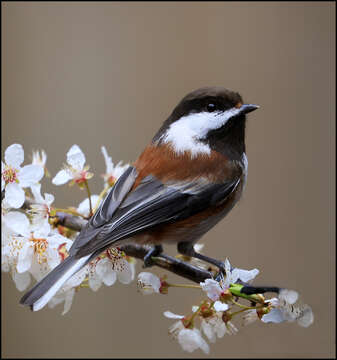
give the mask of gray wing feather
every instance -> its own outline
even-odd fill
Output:
[[[134,167],[130,166],[125,171],[119,178],[113,188],[109,192],[95,213],[84,228],[83,228],[70,249],[68,254],[73,255],[77,254],[79,248],[80,248],[93,239],[100,233],[102,226],[106,224],[120,205],[132,187],[137,176],[137,172]]]
[[[147,176],[133,192],[128,194],[124,200],[108,222],[101,226],[97,236],[78,249],[78,255],[83,256],[95,252],[100,252],[113,245],[114,242],[130,237],[140,232],[157,225],[185,219],[227,198],[229,194],[233,192],[239,183],[241,179],[235,179],[226,183],[216,184],[209,184],[206,180],[200,179],[193,183],[181,183],[165,185],[152,176]]]
[[[116,210],[120,205],[132,187],[134,183],[137,176],[137,172],[134,167],[130,166],[119,178],[114,186],[110,191],[100,206],[97,210],[94,215],[90,220],[90,224],[94,227],[98,227],[104,224],[109,221]]]

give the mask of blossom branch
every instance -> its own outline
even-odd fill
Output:
[[[5,150],[5,160],[1,167],[2,205],[2,271],[10,272],[18,290],[23,291],[30,285],[32,275],[36,281],[44,277],[68,256],[76,234],[84,228],[106,194],[129,165],[120,163],[114,165],[104,146],[101,148],[106,164],[106,172],[103,176],[104,180],[104,188],[100,195],[91,195],[88,181],[94,174],[89,172],[89,165],[85,165],[86,157],[78,145],[73,145],[67,153],[67,162],[52,180],[53,185],[76,184],[82,189],[86,188],[88,197],[76,207],[61,208],[51,207],[55,197],[47,192],[42,195],[40,180],[47,171],[45,166],[47,157],[45,151],[33,153],[33,163],[22,167],[24,159],[24,150],[20,144],[13,144]],[[198,259],[182,256],[174,257],[162,253],[151,257],[153,264],[168,271],[198,284],[172,284],[166,280],[166,274],[160,278],[150,272],[142,272],[138,274],[137,287],[144,295],[153,293],[168,294],[168,287],[181,287],[199,289],[207,294],[207,299],[192,307],[192,313],[188,315],[178,315],[167,311],[163,314],[169,318],[179,320],[170,327],[169,331],[178,341],[184,350],[191,352],[198,348],[209,354],[209,347],[202,334],[212,343],[226,334],[235,334],[238,330],[232,322],[234,317],[241,314],[244,325],[259,319],[263,322],[279,323],[284,321],[297,322],[300,326],[307,327],[311,325],[314,319],[311,306],[298,302],[298,293],[293,290],[271,286],[252,286],[251,282],[259,273],[258,269],[247,270],[232,267],[227,257],[223,263],[223,272],[218,272]],[[70,278],[48,303],[51,308],[64,301],[64,314],[69,311],[75,291],[82,287],[87,287],[96,292],[102,285],[111,286],[117,281],[128,285],[135,277],[135,257],[143,261],[151,249],[150,245],[128,244],[116,248],[112,247],[107,249]],[[277,297],[267,299],[263,294],[270,292],[276,293]],[[194,244],[195,251],[200,253],[203,244]],[[249,301],[249,306],[237,301]],[[196,326],[200,322],[200,331]]]

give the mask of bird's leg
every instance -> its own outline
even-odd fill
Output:
[[[193,247],[193,243],[189,242],[182,242],[178,243],[177,248],[178,252],[183,255],[193,257],[214,265],[219,268],[220,272],[224,273],[225,275],[225,270],[224,263],[221,261],[212,258],[202,254],[196,252]]]
[[[162,245],[155,245],[150,249],[144,257],[143,262],[144,260],[144,264],[143,266],[144,268],[153,266],[154,264],[153,259],[152,261],[152,256],[157,256],[163,252],[163,248]]]

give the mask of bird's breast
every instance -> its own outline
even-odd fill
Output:
[[[145,177],[151,174],[164,183],[171,183],[177,181],[192,181],[199,178],[204,178],[215,183],[222,183],[241,175],[242,168],[232,161],[223,155],[214,151],[209,154],[200,154],[194,157],[187,151],[182,154],[177,154],[170,144],[153,145],[153,144],[146,147],[144,151],[136,161],[134,165],[136,167],[138,174],[134,187],[137,187],[141,180]]]
[[[239,178],[243,181],[243,175],[242,166],[235,161],[231,161],[223,155],[214,151],[207,155],[200,155],[192,158],[188,152],[178,156],[169,144],[163,145],[151,145],[147,147],[134,164],[138,172],[138,176],[134,185],[135,189],[142,179],[151,174],[164,183],[196,181],[199,177],[215,183],[227,182]],[[233,207],[240,198],[242,191],[242,181],[240,181],[238,186],[226,199],[200,212],[185,219],[171,223],[159,225],[135,237],[136,242],[144,244],[148,243],[153,244],[165,242],[169,243],[183,241],[196,241],[206,232],[224,217]]]

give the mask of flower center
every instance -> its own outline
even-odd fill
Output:
[[[45,255],[45,251],[46,251],[48,245],[48,241],[46,239],[40,238],[33,238],[33,237],[30,239],[33,243],[34,247],[34,251],[38,256],[38,263],[41,264],[47,261],[47,259]]]
[[[66,257],[68,257],[69,254],[68,253],[66,247],[66,243],[61,243],[63,244],[59,245],[58,250],[59,256],[60,256],[62,261],[64,261]]]
[[[107,180],[109,186],[113,186],[115,184],[116,180],[116,178],[112,175],[110,175]]]
[[[3,180],[4,180],[6,184],[16,182],[18,183],[19,181],[17,178],[17,176],[18,170],[7,164],[3,172],[2,173]]]
[[[80,184],[85,182],[87,178],[87,171],[84,170],[79,172],[76,174],[75,180],[74,178],[75,183]]]

